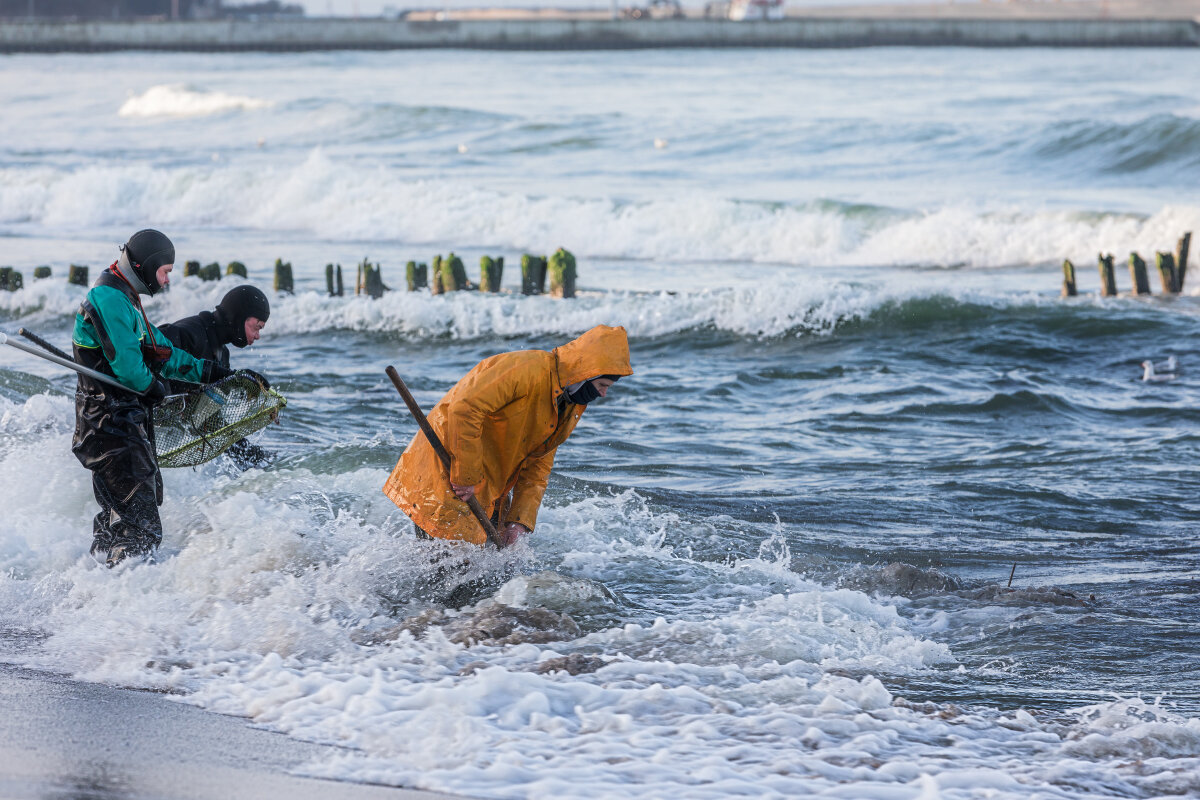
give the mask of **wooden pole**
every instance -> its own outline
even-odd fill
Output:
[[[1175,270],[1174,255],[1170,253],[1156,252],[1156,264],[1160,277],[1163,294],[1174,294],[1178,293]]]
[[[1136,252],[1130,253],[1129,262],[1131,277],[1133,284],[1133,291],[1135,295],[1146,295],[1151,293],[1147,271],[1145,263]]]
[[[73,285],[88,286],[88,266],[72,264],[69,266],[68,279],[68,283]]]
[[[1103,256],[1099,257],[1098,263],[1101,281],[1101,296],[1108,297],[1116,296],[1117,292],[1113,260],[1112,255],[1105,257]]]
[[[1062,297],[1072,297],[1077,296],[1075,267],[1070,260],[1064,260],[1063,265],[1063,276]]]
[[[344,296],[344,289],[343,274],[341,266],[339,262],[336,266],[336,293],[339,297]]]
[[[336,295],[335,276],[334,263],[327,263],[325,269],[325,273],[327,288],[327,294],[332,297]]]
[[[50,266],[39,266],[34,269],[34,279],[42,279],[51,277],[52,271]]]
[[[1183,291],[1190,246],[1191,232],[1184,232],[1182,237],[1178,240],[1176,251],[1176,268],[1177,290],[1181,292]]]
[[[388,366],[385,371],[399,393],[444,466],[448,474],[451,468],[451,457],[418,404],[407,388],[394,366]],[[499,549],[504,546],[503,541],[476,497],[473,496],[466,501],[468,506],[484,530],[488,540]]]
[[[274,287],[276,292],[294,293],[294,288],[292,266],[290,262],[285,262],[277,258],[275,264]]]
[[[521,258],[522,295],[532,295],[538,293],[538,257],[530,254],[523,254]]]
[[[480,289],[486,292],[495,293],[500,291],[502,279],[503,263],[503,258],[494,259],[484,254],[480,261]]]
[[[550,274],[550,295],[566,299],[575,297],[576,271],[576,260],[570,252],[560,247],[549,259],[548,270]]]
[[[226,271],[226,276],[231,276],[236,275],[244,278],[248,277],[247,269],[243,262],[237,261],[232,261],[227,264]]]

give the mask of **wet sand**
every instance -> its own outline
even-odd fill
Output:
[[[10,800],[63,797],[103,800],[121,798],[175,800],[228,800],[232,798],[323,800],[333,797],[348,800],[451,800],[451,796],[415,790],[297,777],[288,772],[339,752],[339,748],[304,742],[253,727],[246,720],[215,714],[151,693],[80,682],[48,673],[0,664],[0,797]]]

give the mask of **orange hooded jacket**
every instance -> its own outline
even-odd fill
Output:
[[[560,414],[557,400],[569,385],[603,375],[632,375],[626,331],[622,327],[597,326],[573,341],[550,351],[532,350],[503,353],[481,361],[446,394],[427,417],[452,457],[452,467],[449,476],[423,433],[418,430],[382,490],[415,524],[432,536],[484,544],[487,536],[466,505],[453,492],[449,484],[476,487],[476,496],[484,510],[500,516],[502,525],[517,522],[533,530],[557,447],[570,435],[586,407],[567,402]],[[503,502],[512,491],[511,504]]]

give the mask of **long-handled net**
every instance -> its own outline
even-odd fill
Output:
[[[253,379],[240,372],[229,377],[185,394],[169,396],[154,408],[154,422],[159,466],[163,468],[197,466],[218,456],[234,443],[259,430],[275,419],[287,401],[274,390],[265,390]]]

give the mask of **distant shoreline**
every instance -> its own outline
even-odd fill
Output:
[[[742,22],[702,18],[694,8],[685,19],[612,19],[599,12],[550,9],[476,9],[449,13],[411,12],[400,18],[291,18],[176,21],[65,21],[13,20],[0,22],[0,53],[105,52],[127,50],[200,52],[223,51],[314,51],[356,49],[380,50],[450,48],[506,50],[603,50],[607,49],[773,47],[781,48],[920,47],[1200,47],[1200,5],[1190,0],[1096,0],[1092,2],[1025,2],[955,3],[900,6],[849,6],[791,9],[783,20]]]

